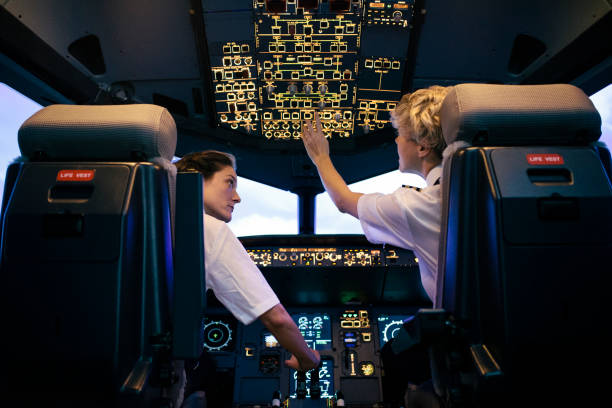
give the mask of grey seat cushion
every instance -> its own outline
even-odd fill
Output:
[[[453,87],[442,104],[440,116],[444,136],[448,145],[459,139],[479,146],[528,145],[543,144],[547,145],[586,144],[597,140],[601,133],[601,118],[590,99],[578,88],[568,84],[534,85],[459,84]]]
[[[30,159],[40,156],[45,160],[82,161],[133,161],[137,158],[142,161],[152,161],[155,157],[171,161],[175,152],[177,136],[176,125],[172,117],[164,107],[147,104],[135,104],[133,105],[53,105],[43,108],[25,121],[19,130],[18,139],[22,155]]]

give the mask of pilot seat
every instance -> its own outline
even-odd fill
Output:
[[[176,145],[176,125],[167,110],[156,105],[137,104],[114,106],[51,105],[34,114],[19,129],[19,141],[22,157],[8,167],[2,208],[1,273],[3,389],[1,400],[16,406],[110,407],[115,406],[176,406],[184,378],[181,360],[199,356],[199,333],[204,304],[202,182],[200,174],[189,173],[176,178],[176,169],[171,163]]]
[[[444,136],[449,146],[445,152],[442,182],[443,208],[437,291],[433,309],[420,310],[417,337],[430,346],[434,387],[446,407],[565,406],[592,406],[607,395],[606,388],[610,341],[608,293],[612,248],[612,187],[602,159],[610,155],[603,145],[594,145],[600,135],[600,116],[587,96],[579,89],[570,85],[508,85],[462,84],[454,87],[443,103],[440,113]]]

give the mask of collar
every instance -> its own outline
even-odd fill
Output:
[[[440,178],[442,173],[442,166],[441,164],[431,169],[426,178],[426,182],[427,186],[431,186],[435,184]]]

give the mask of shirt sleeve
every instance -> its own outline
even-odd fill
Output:
[[[391,194],[379,194],[381,193],[367,194],[361,196],[358,202],[358,217],[365,235],[370,242],[377,243],[387,243],[395,246],[412,248],[414,245],[414,237],[408,217],[410,210],[405,203],[405,197],[400,197],[406,193],[411,194],[412,190],[404,191],[400,189]]]
[[[205,216],[205,252],[206,286],[211,289],[222,304],[239,320],[245,325],[252,322],[264,313],[279,303],[277,296],[271,288],[240,242],[225,223]]]

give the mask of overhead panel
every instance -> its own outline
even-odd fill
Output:
[[[374,135],[377,131],[389,126],[389,111],[395,107],[400,97],[414,0],[382,0],[370,1],[326,0],[254,0],[247,11],[244,7],[245,1],[227,1],[222,9],[210,1],[204,0],[203,5],[217,121],[219,126],[230,128],[249,136],[281,142],[300,138],[303,120],[313,120],[315,111],[319,112],[324,133],[331,138],[347,138],[362,134]]]

